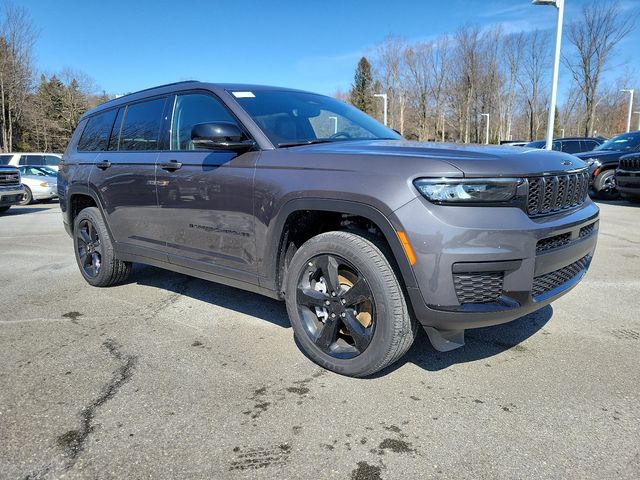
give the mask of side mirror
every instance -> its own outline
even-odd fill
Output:
[[[216,122],[214,123],[202,123],[194,125],[191,132],[191,140],[195,147],[206,149],[215,149],[241,151],[250,149],[256,144],[251,140],[242,140],[245,136],[241,129],[235,123],[229,122]]]

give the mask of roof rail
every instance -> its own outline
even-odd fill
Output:
[[[200,82],[197,80],[184,80],[186,81],[181,81],[169,83],[148,88],[129,93],[122,95],[103,103],[102,105],[109,103],[115,100],[119,100],[128,96],[137,94],[156,89],[164,87],[189,83]]]

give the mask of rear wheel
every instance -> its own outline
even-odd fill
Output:
[[[600,172],[594,181],[594,190],[599,198],[605,200],[612,200],[619,197],[619,191],[618,193],[615,177],[615,170],[611,169]]]
[[[88,283],[94,286],[102,287],[111,286],[123,282],[129,275],[131,271],[131,263],[122,261],[117,259],[105,224],[99,210],[95,207],[89,207],[84,209],[79,213],[74,222],[74,246],[76,259],[81,273]]]
[[[293,257],[288,267],[285,283],[287,309],[295,335],[302,349],[315,362],[328,369],[344,375],[359,377],[371,375],[398,360],[410,347],[415,337],[416,327],[408,309],[401,286],[388,259],[383,252],[386,248],[365,237],[349,232],[327,232],[314,237],[301,246]]]
[[[20,202],[19,204],[22,205],[28,205],[32,203],[33,203],[33,197],[32,192],[29,187],[25,185],[24,188],[24,194],[23,198]]]

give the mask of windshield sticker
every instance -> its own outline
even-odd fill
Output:
[[[237,98],[255,98],[255,96],[252,92],[248,91],[235,91],[231,93]]]

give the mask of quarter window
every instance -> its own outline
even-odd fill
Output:
[[[165,97],[153,100],[134,104],[128,106],[124,115],[124,120],[121,131],[120,139],[119,150],[132,150],[139,151],[158,150],[160,133],[162,121],[162,114],[164,109]]]
[[[188,94],[184,95],[180,95],[176,98],[171,135],[171,150],[194,150],[195,148],[191,139],[191,132],[194,125],[204,123],[220,122],[220,121],[237,123],[231,115],[219,101],[210,95],[202,94]]]
[[[60,158],[56,156],[50,155],[46,155],[45,158],[44,164],[48,166],[58,166],[60,162]]]
[[[111,130],[116,114],[116,110],[110,110],[90,118],[86,126],[78,143],[78,151],[102,151],[107,150],[108,143]]]

